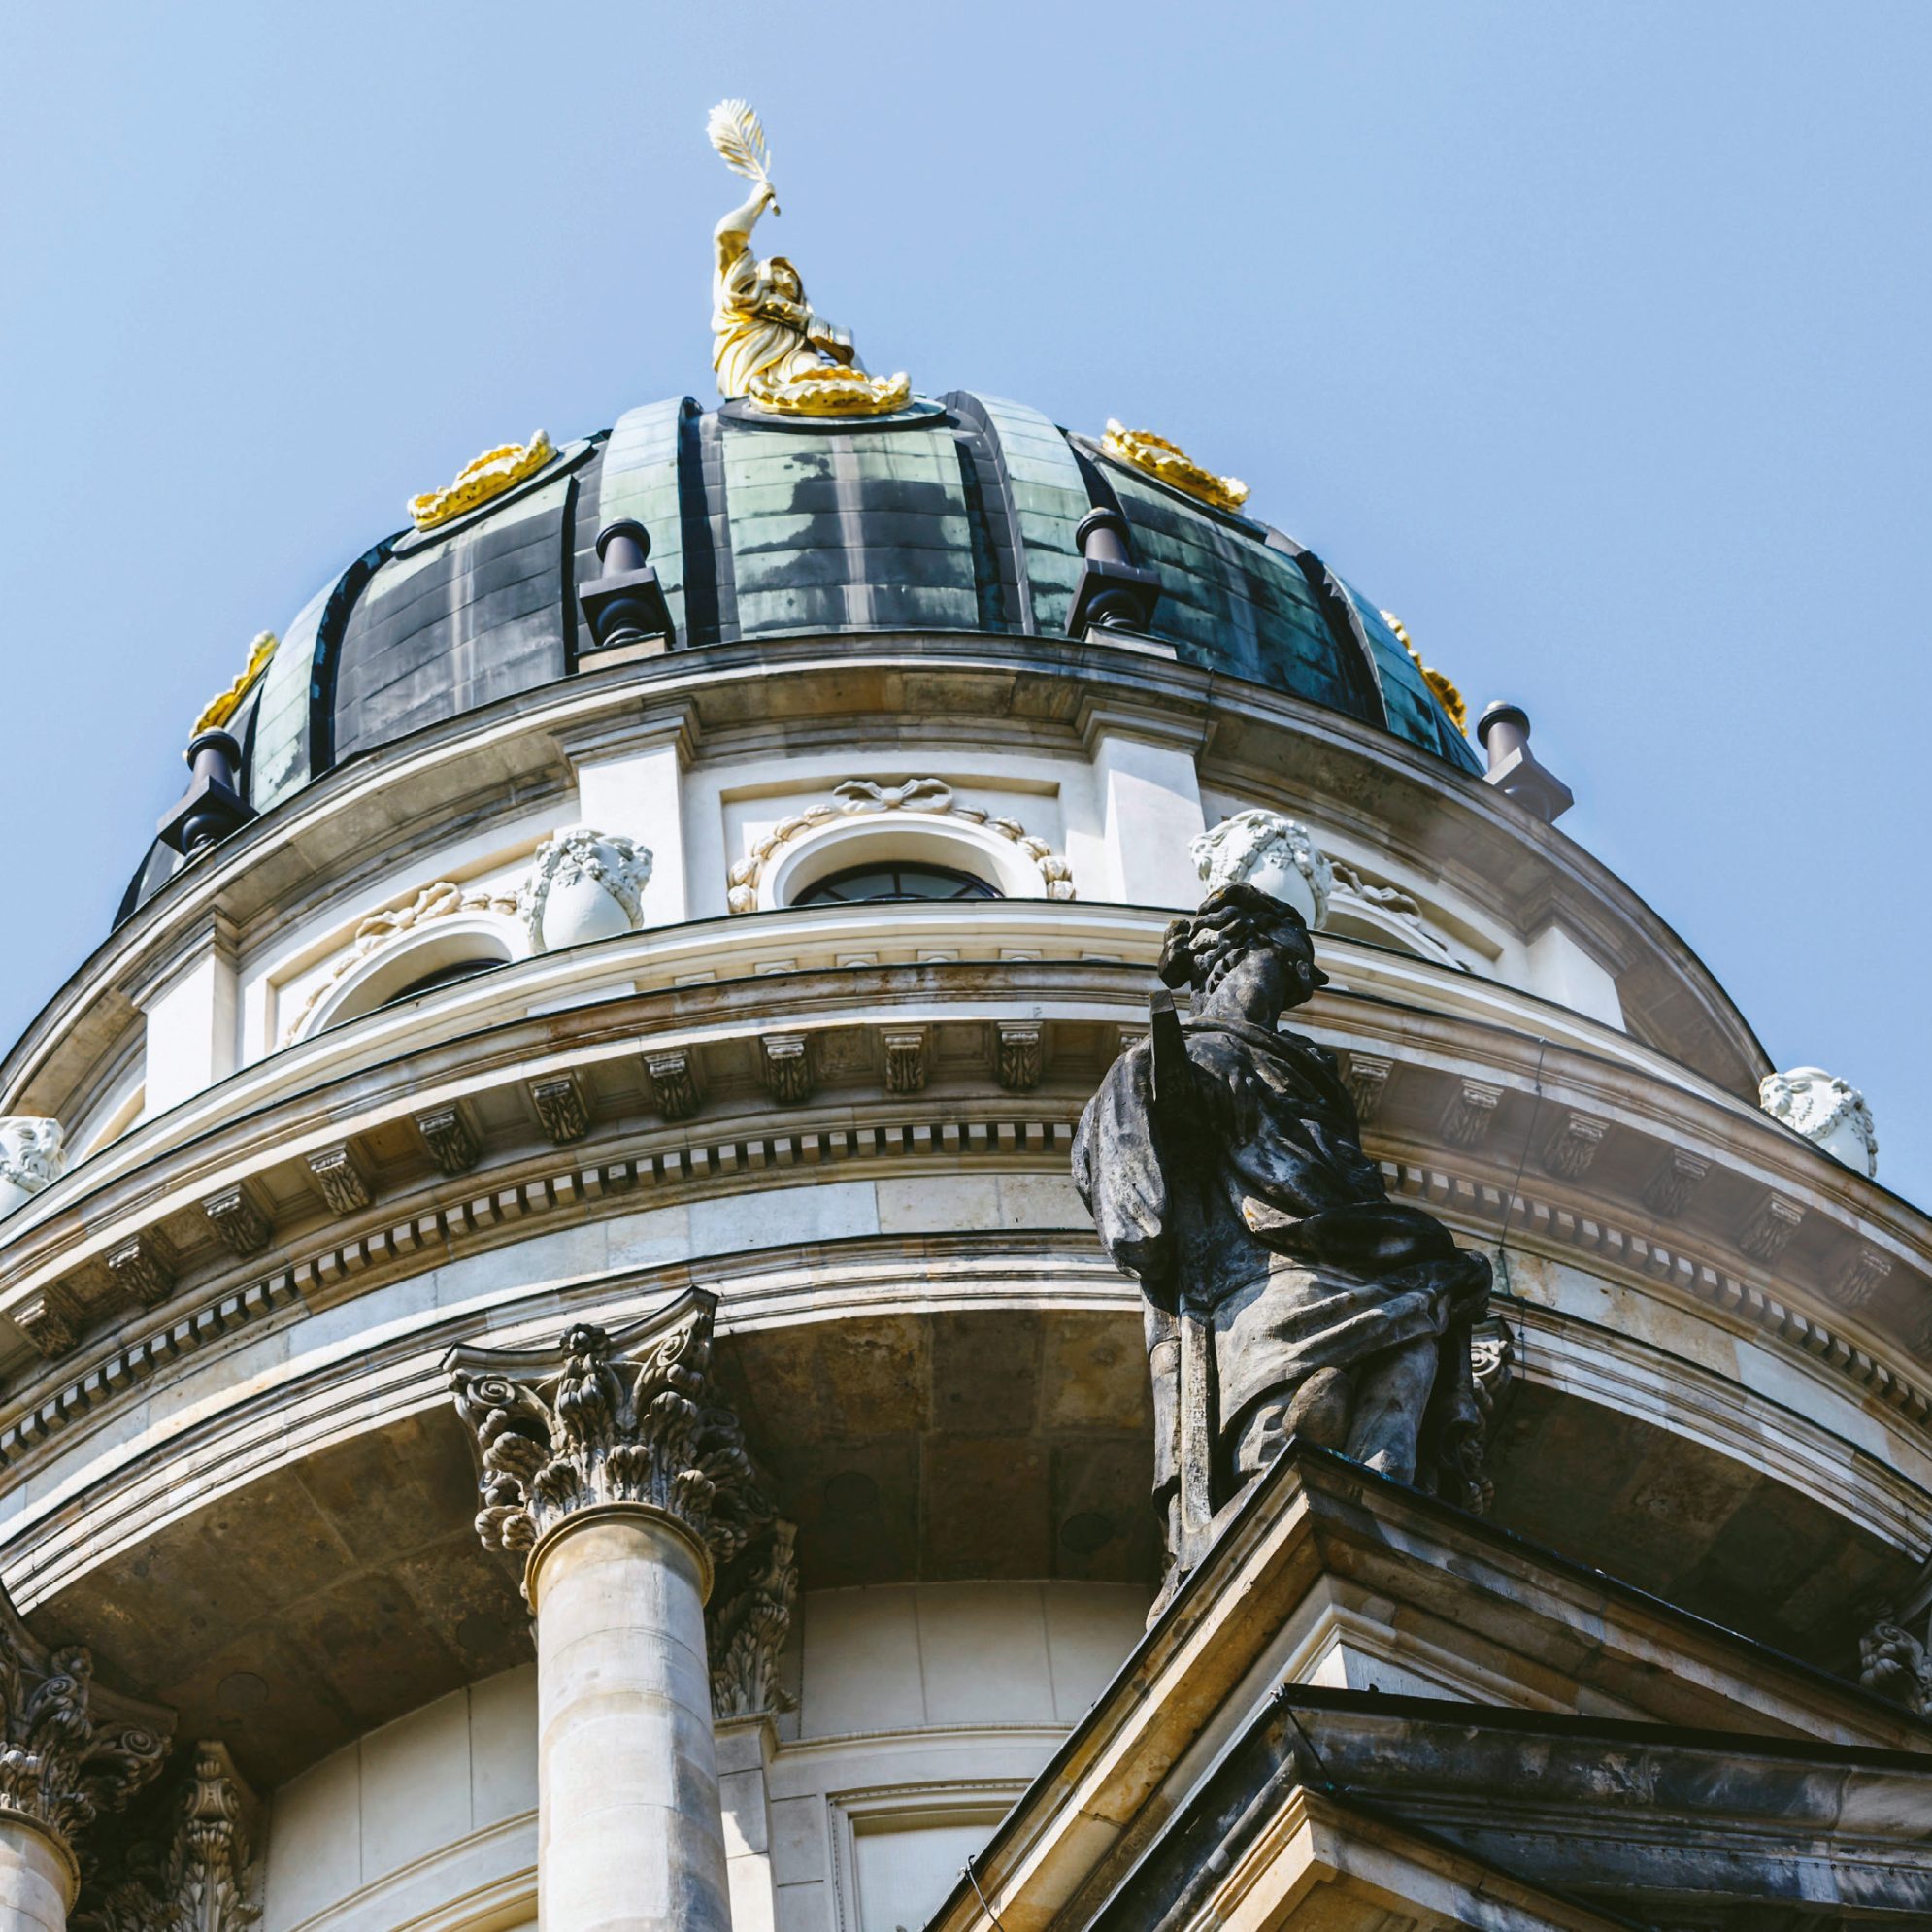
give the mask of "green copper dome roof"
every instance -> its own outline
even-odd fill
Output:
[[[302,610],[228,727],[244,742],[246,796],[265,811],[339,762],[461,712],[571,674],[589,639],[578,590],[600,575],[595,536],[619,517],[643,523],[682,650],[793,632],[944,630],[1064,636],[1082,560],[1075,528],[1094,507],[1116,507],[1128,520],[1136,561],[1161,579],[1150,631],[1185,661],[1251,680],[1381,726],[1473,774],[1482,767],[1376,608],[1280,531],[1191,500],[1015,402],[956,392],[898,418],[872,421],[761,420],[739,405],[709,411],[685,397],[632,409],[607,434],[565,447],[542,471],[482,508],[431,531],[412,530],[379,542]],[[157,846],[131,885],[123,913],[153,891],[179,862]]]

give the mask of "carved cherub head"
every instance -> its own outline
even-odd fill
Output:
[[[1193,916],[1175,920],[1168,929],[1158,969],[1164,983],[1176,988],[1185,985],[1204,997],[1213,995],[1231,972],[1262,956],[1280,969],[1280,1005],[1288,1008],[1303,1002],[1328,979],[1314,962],[1313,943],[1306,923],[1296,909],[1245,883],[1234,883],[1212,891]]]

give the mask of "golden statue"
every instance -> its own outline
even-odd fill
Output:
[[[733,171],[754,182],[753,194],[717,223],[713,289],[714,361],[720,392],[779,413],[823,416],[874,416],[903,408],[912,395],[907,375],[874,379],[859,364],[850,335],[811,310],[796,267],[783,255],[759,259],[750,250],[751,230],[766,209],[779,214],[761,125],[748,103],[732,98],[714,107],[706,126],[709,139]]]

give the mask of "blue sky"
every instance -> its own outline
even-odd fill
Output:
[[[744,92],[763,111],[786,212],[776,234],[874,366],[1027,400],[1074,428],[1122,416],[1249,481],[1256,512],[1313,544],[1388,607],[1476,703],[1508,694],[1531,709],[1539,749],[1579,794],[1564,828],[1639,888],[1717,971],[1781,1064],[1823,1063],[1868,1091],[1890,1186],[1932,1200],[1922,843],[1932,812],[1922,559],[1932,500],[1930,8],[1686,5],[691,7],[482,4],[10,8],[0,17],[0,380],[6,386],[0,599],[9,697],[0,724],[13,797],[9,953],[0,1032],[11,1038],[97,941],[157,816],[181,789],[185,728],[247,650],[482,448],[545,427],[561,440],[662,394],[710,394],[705,288],[709,226],[733,197],[701,130],[712,101]]]

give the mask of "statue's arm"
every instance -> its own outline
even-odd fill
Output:
[[[714,230],[718,273],[723,274],[746,252],[753,227],[764,211],[775,200],[770,183],[760,182],[746,202],[723,217]]]

